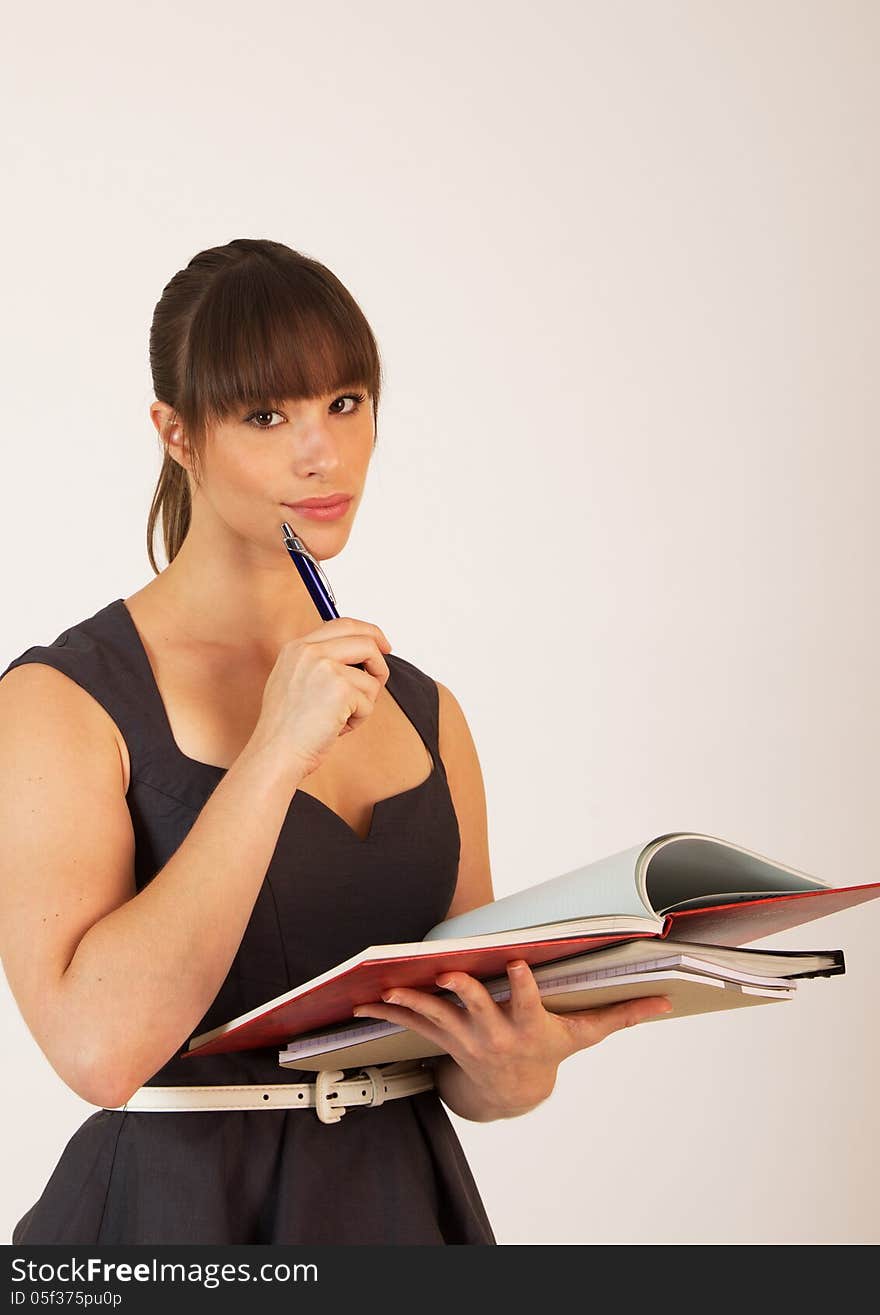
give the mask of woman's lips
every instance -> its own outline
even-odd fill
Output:
[[[331,505],[322,507],[292,506],[288,504],[283,504],[291,512],[298,516],[302,516],[315,521],[329,521],[338,519],[345,515],[349,509],[352,499],[347,499]]]

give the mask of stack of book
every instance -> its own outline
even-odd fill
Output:
[[[514,958],[528,961],[547,1009],[558,1014],[645,996],[667,995],[674,1008],[651,1022],[793,999],[799,980],[844,974],[844,954],[840,949],[809,952],[743,949],[743,945],[878,897],[880,882],[838,887],[728,841],[699,833],[671,832],[598,860],[438,924],[419,942],[372,946],[315,978],[222,1025],[192,1038],[182,1057],[279,1045],[279,1066],[311,1071],[349,1068],[433,1056],[443,1051],[413,1030],[386,1020],[353,1017],[352,1008],[380,1001],[382,993],[397,986],[433,991],[458,1003],[458,996],[435,986],[435,977],[445,971],[462,971],[481,980],[499,1004],[510,997],[505,965]]]

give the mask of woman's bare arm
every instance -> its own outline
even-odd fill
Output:
[[[96,1105],[119,1106],[177,1052],[211,1005],[235,957],[298,782],[290,767],[265,748],[248,746],[220,781],[172,858],[139,893],[134,882],[134,842],[113,723],[101,705],[69,678],[48,665],[28,663],[9,672],[0,683],[0,955],[12,993],[31,1032],[59,1076],[84,1099]]]
[[[439,747],[460,832],[460,857],[456,887],[449,907],[443,918],[450,918],[492,902],[494,898],[490,861],[486,796],[481,766],[471,731],[459,702],[447,687],[435,681],[438,689],[439,717]]]

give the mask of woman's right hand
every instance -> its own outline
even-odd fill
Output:
[[[389,677],[389,669],[383,654],[392,648],[382,630],[376,625],[346,616],[321,623],[317,629],[283,645],[264,688],[260,717],[246,748],[276,753],[298,780],[308,775],[322,763],[339,737],[361,726],[372,714],[379,692]],[[363,662],[365,670],[360,670],[356,665]]]

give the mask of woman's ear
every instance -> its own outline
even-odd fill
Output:
[[[166,431],[164,443],[166,455],[177,463],[187,474],[192,474],[190,453],[188,443],[179,424],[173,423]]]
[[[186,471],[191,473],[191,458],[188,444],[180,423],[173,408],[164,403],[154,402],[150,409],[150,415],[155,425],[166,456],[173,460]]]

